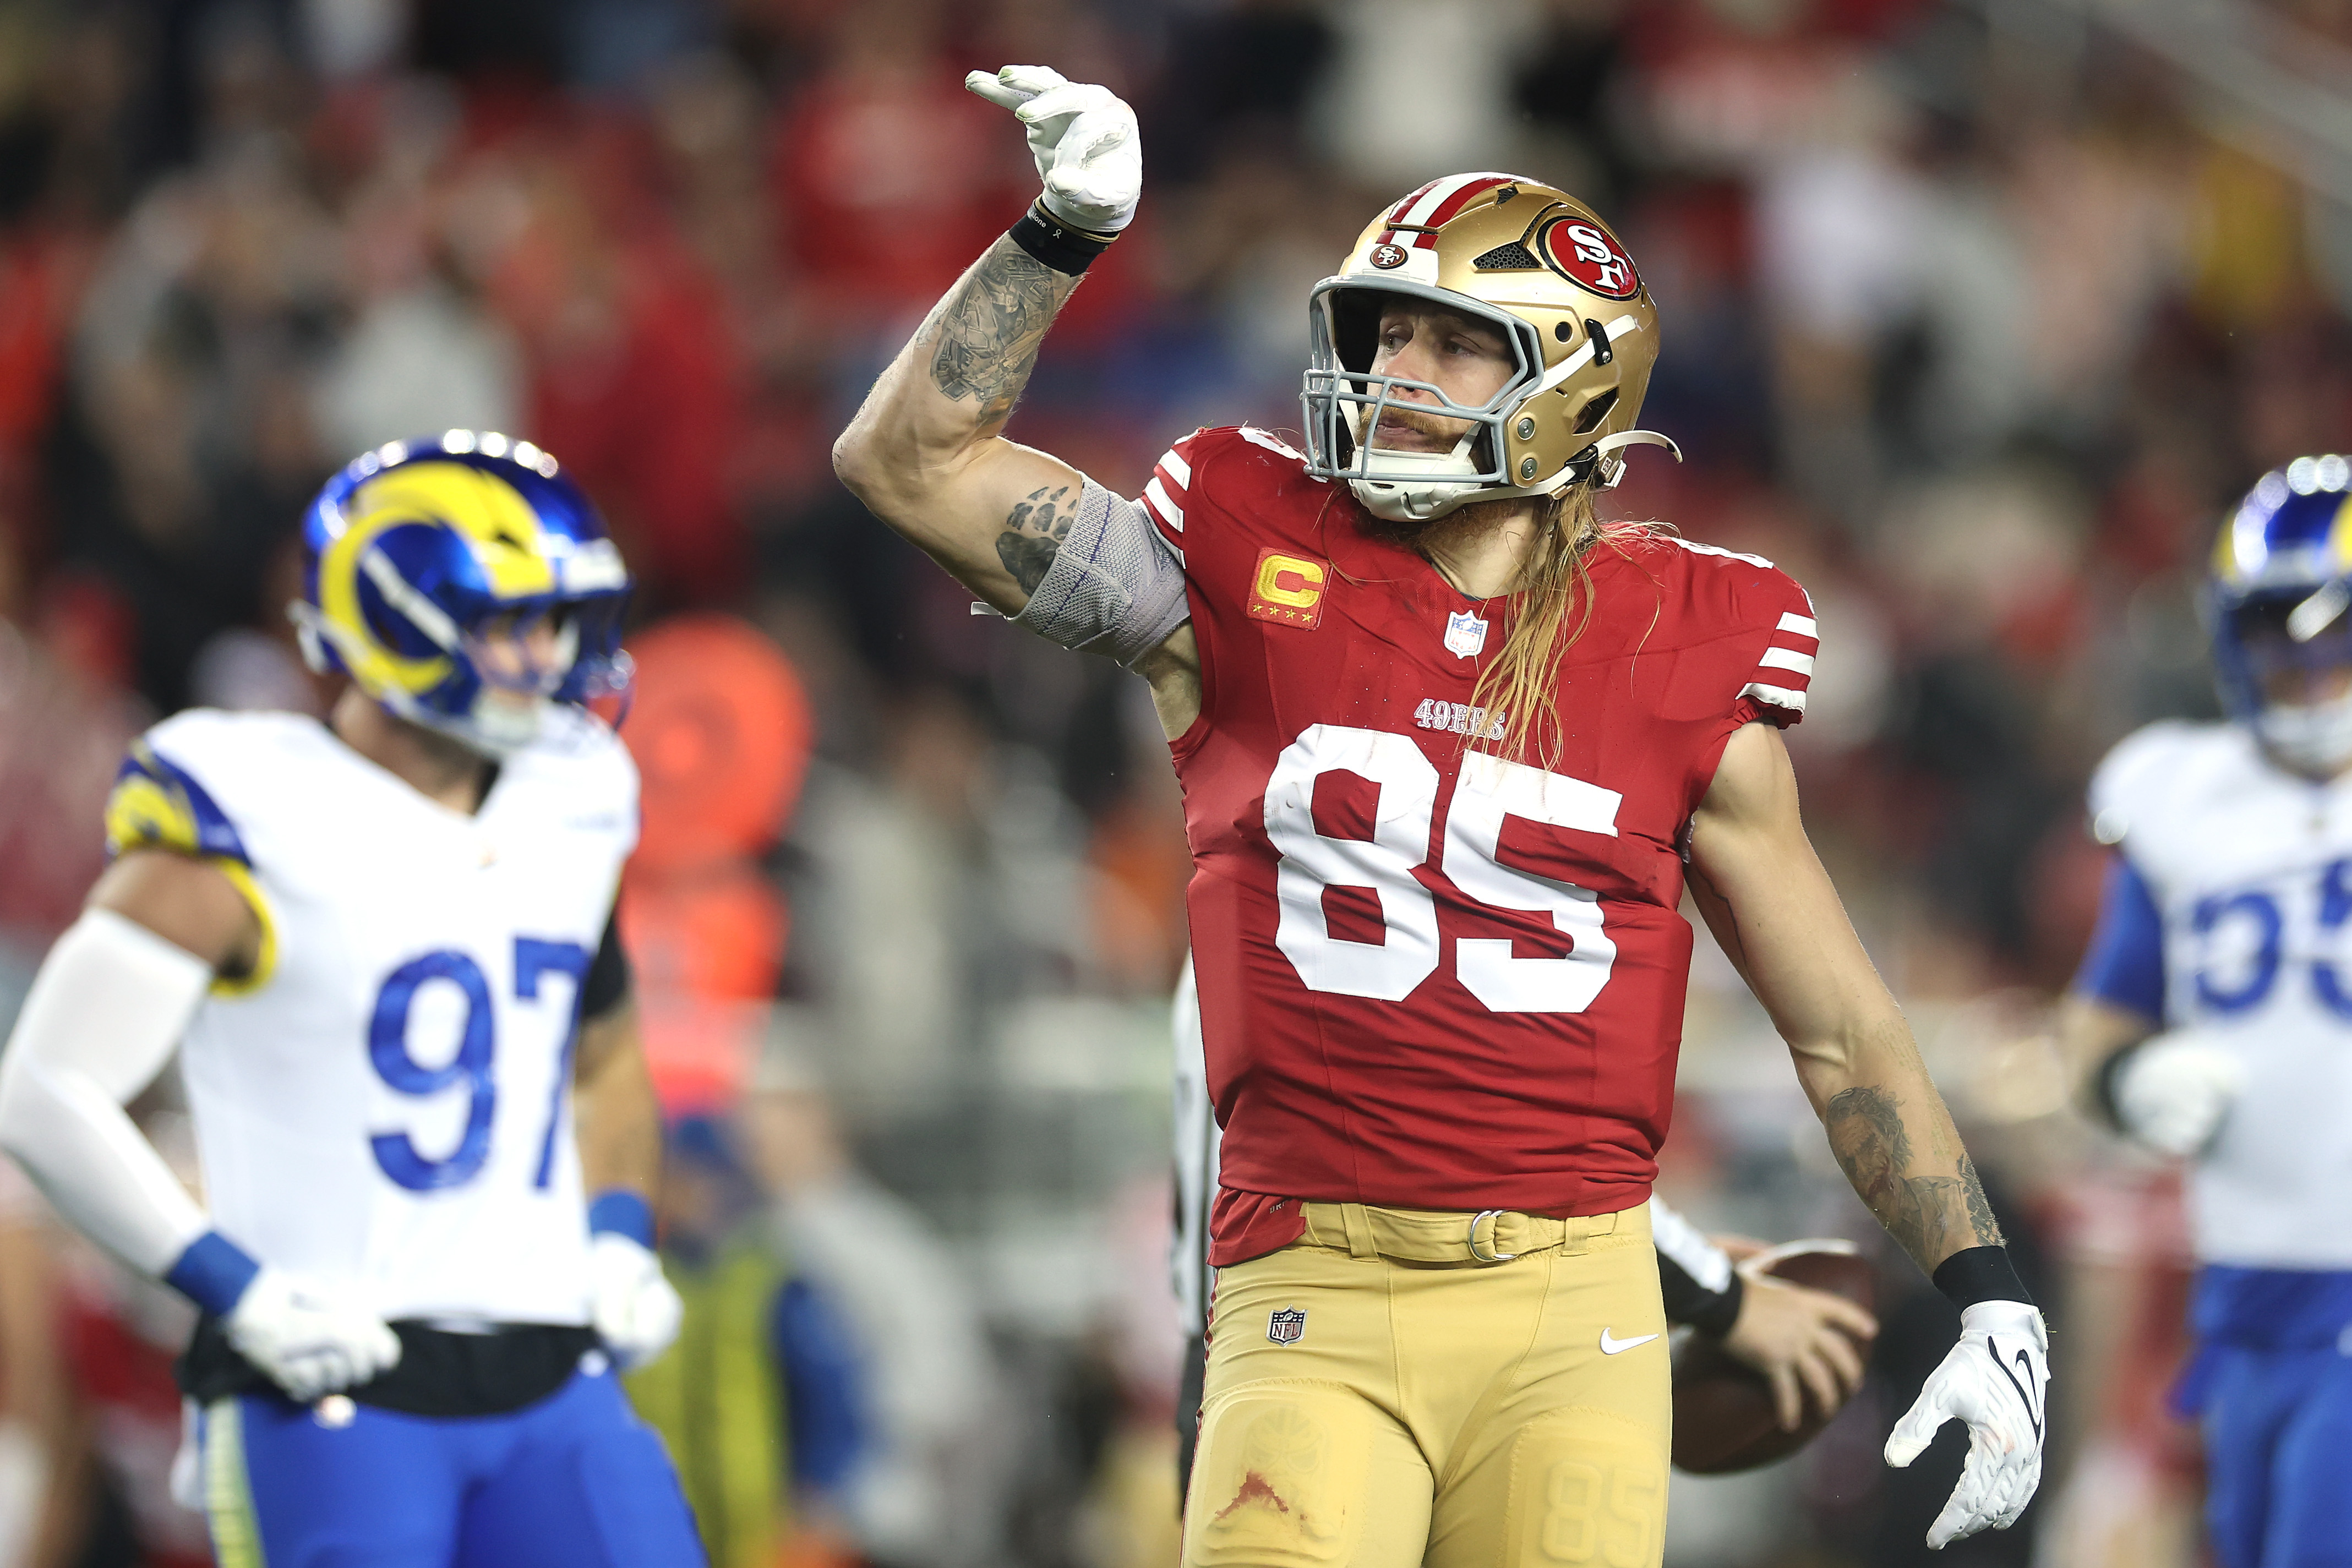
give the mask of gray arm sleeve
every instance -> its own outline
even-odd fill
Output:
[[[1184,571],[1140,507],[1087,479],[1076,516],[1046,574],[1013,622],[1067,649],[1101,653],[1129,668],[1190,618]]]

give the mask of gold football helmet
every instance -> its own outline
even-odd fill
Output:
[[[1344,479],[1370,511],[1395,520],[1433,518],[1472,500],[1548,494],[1597,476],[1605,486],[1622,478],[1622,447],[1646,442],[1679,453],[1666,437],[1634,427],[1658,350],[1656,309],[1630,256],[1601,219],[1566,193],[1527,178],[1486,172],[1434,180],[1382,212],[1363,231],[1339,274],[1318,282],[1310,297],[1310,361],[1303,389],[1309,471],[1318,477]],[[1381,312],[1389,295],[1426,298],[1499,327],[1517,360],[1514,375],[1483,407],[1459,404],[1433,384],[1371,373]],[[1416,410],[1469,422],[1469,428],[1450,453],[1373,449],[1365,438],[1399,392],[1408,389],[1433,394],[1435,403],[1412,400]]]

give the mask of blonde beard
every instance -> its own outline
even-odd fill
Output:
[[[1525,497],[1506,497],[1468,502],[1439,517],[1428,519],[1389,519],[1367,512],[1364,528],[1374,537],[1414,550],[1425,557],[1456,554],[1466,544],[1506,526],[1513,517],[1534,510],[1539,519],[1546,501]]]

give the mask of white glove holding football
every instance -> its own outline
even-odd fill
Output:
[[[1027,129],[1029,145],[1044,186],[1044,205],[1052,215],[1074,229],[1110,235],[1125,228],[1133,220],[1142,188],[1142,160],[1139,125],[1132,109],[1103,86],[1070,83],[1056,71],[1045,67],[1008,66],[995,73],[970,72],[964,85],[973,93],[1016,114]]]
[[[683,1302],[664,1274],[657,1255],[630,1236],[613,1230],[593,1235],[591,1250],[593,1324],[611,1355],[625,1371],[655,1360],[675,1340],[682,1325]]]
[[[336,1288],[264,1266],[247,1286],[222,1323],[231,1345],[297,1401],[307,1403],[335,1391],[363,1384],[399,1363],[403,1348],[396,1335],[380,1316]]]
[[[2244,1067],[2234,1056],[2192,1032],[2183,1031],[2157,1038],[2136,1049],[2116,1072],[2113,1083],[2113,1097],[2121,1124],[2133,1137],[2161,1153],[2185,1157],[2200,1153],[2210,1143],[2244,1085]]]
[[[1970,1447],[1961,1478],[1925,1539],[1932,1550],[1987,1528],[2005,1529],[2015,1522],[2038,1489],[2046,1425],[2047,1337],[2040,1312],[2027,1302],[1990,1300],[1964,1309],[1960,1339],[1924,1385],[1920,1396],[1891,1433],[1884,1450],[1886,1463],[1906,1469],[1950,1418],[1967,1422]]]

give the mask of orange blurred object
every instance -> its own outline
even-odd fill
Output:
[[[804,779],[811,740],[811,715],[802,682],[782,652],[749,625],[723,614],[693,614],[663,622],[631,642],[630,651],[636,662],[634,705],[621,731],[643,775],[643,830],[631,869],[632,884],[649,875],[667,876],[767,851],[789,819]]]
[[[660,1102],[668,1115],[715,1112],[731,1104],[744,1089],[759,1052],[770,1000],[773,997],[789,928],[786,904],[754,865],[740,858],[677,874],[630,874],[617,909],[621,934],[635,971],[641,1028],[647,1063]]]
[[[787,905],[755,862],[785,827],[806,774],[812,720],[802,684],[784,654],[748,624],[721,614],[696,614],[661,622],[630,643],[636,667],[633,706],[621,732],[641,770],[643,828],[618,906],[621,933],[635,968],[646,1056],[658,1096],[670,1115],[722,1109],[740,1094],[756,1055],[790,932]]]
[[[766,1000],[772,997],[790,923],[784,903],[756,866],[741,860],[730,860],[676,874],[629,874],[618,905],[620,927],[641,991],[731,1000]]]

